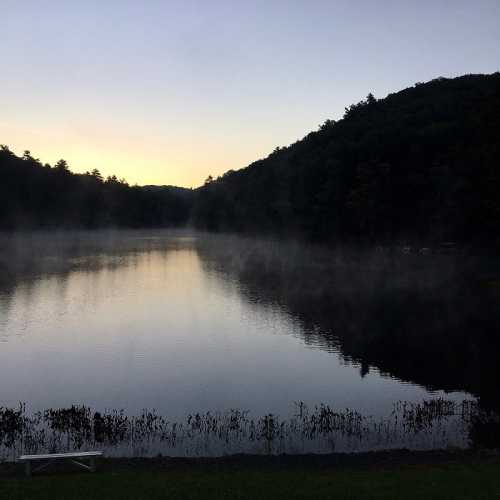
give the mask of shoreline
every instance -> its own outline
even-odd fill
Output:
[[[383,451],[316,454],[285,454],[273,455],[237,454],[215,457],[176,457],[159,455],[155,457],[103,457],[97,461],[97,470],[102,473],[113,472],[166,472],[171,471],[225,469],[223,470],[296,469],[306,470],[311,469],[317,471],[323,469],[358,469],[362,470],[381,469],[393,469],[401,467],[436,466],[456,464],[466,465],[471,464],[500,463],[500,449],[485,450],[461,449],[416,451],[407,449],[383,450]],[[6,461],[0,463],[0,479],[22,476],[24,469],[23,465],[16,462]],[[74,468],[66,462],[61,462],[48,469],[47,473],[39,475],[52,475],[57,471],[76,472]]]
[[[99,460],[96,473],[84,472],[65,462],[46,468],[29,479],[25,478],[22,464],[0,465],[0,497],[10,500],[84,500],[104,498],[108,500],[158,500],[162,499],[217,500],[225,499],[254,500],[291,500],[296,499],[335,500],[461,500],[498,498],[500,494],[500,451],[472,450],[467,451],[447,450],[428,452],[412,452],[405,450],[352,454],[259,456],[251,455],[235,455],[217,458],[202,458],[190,459],[165,457],[128,459],[111,458]]]

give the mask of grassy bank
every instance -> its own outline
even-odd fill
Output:
[[[187,460],[154,459],[150,460],[103,460],[96,474],[75,472],[67,465],[60,465],[29,480],[22,478],[22,468],[13,464],[0,466],[0,498],[6,499],[135,499],[292,499],[296,498],[375,499],[489,499],[500,498],[500,457],[496,455],[482,455],[467,453],[400,453],[363,454],[358,456],[346,455],[287,457],[232,457],[223,459]]]

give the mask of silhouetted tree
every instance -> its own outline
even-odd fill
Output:
[[[54,168],[57,170],[62,171],[68,171],[69,169],[69,167],[66,161],[67,160],[61,159],[55,164]]]
[[[93,169],[91,173],[91,176],[95,178],[98,182],[103,182],[103,178],[102,175],[98,169]]]
[[[371,92],[367,95],[366,102],[368,105],[373,104],[377,101],[374,95]]]

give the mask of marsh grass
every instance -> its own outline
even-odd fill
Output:
[[[347,451],[361,451],[396,448],[430,449],[487,445],[484,434],[498,433],[499,417],[481,410],[476,402],[467,400],[460,403],[436,398],[418,404],[402,401],[395,403],[391,414],[386,417],[378,418],[347,409],[336,411],[324,403],[309,409],[303,402],[296,402],[293,416],[283,418],[273,413],[254,418],[246,411],[232,409],[225,412],[189,414],[183,421],[172,421],[154,411],[144,410],[140,415],[130,416],[123,411],[115,410],[100,412],[85,406],[79,406],[28,413],[23,403],[17,408],[0,408],[0,448],[3,459],[12,459],[21,453],[56,452],[96,448],[103,449],[111,456],[151,456],[161,454],[183,456],[213,456],[244,452],[266,454]]]

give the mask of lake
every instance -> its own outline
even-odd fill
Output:
[[[433,312],[428,322],[419,309],[406,308],[396,300],[397,314],[386,313],[387,303],[373,311],[374,297],[395,295],[412,301],[411,293],[426,297],[426,312],[442,306],[439,327],[446,330],[455,327],[445,311],[452,298],[441,299],[441,287],[456,271],[455,264],[448,269],[441,262],[401,264],[395,271],[392,257],[347,259],[323,249],[304,249],[300,244],[181,232],[129,232],[22,235],[15,238],[4,236],[2,250],[4,265],[0,293],[0,406],[12,408],[25,401],[29,412],[81,404],[98,411],[122,409],[133,416],[148,408],[172,419],[184,419],[188,414],[242,409],[257,417],[271,413],[286,418],[294,414],[300,401],[310,408],[322,403],[336,410],[351,409],[377,418],[390,415],[397,401],[416,403],[441,397],[451,401],[474,400],[473,389],[449,373],[448,360],[442,358],[442,375],[431,357],[427,368],[415,348],[409,356],[392,337],[382,355],[375,348],[361,348],[353,340],[385,329],[415,337],[407,323],[420,323],[417,331],[434,330]],[[399,280],[390,290],[380,282],[386,276],[384,283]],[[443,277],[436,278],[436,264]]]

